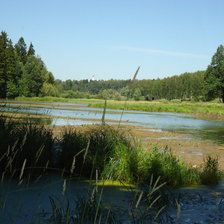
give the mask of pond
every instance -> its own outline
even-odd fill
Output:
[[[195,116],[187,114],[158,112],[147,112],[126,110],[126,111],[110,109],[107,109],[105,117],[106,123],[111,124],[129,125],[137,128],[141,128],[146,131],[148,130],[152,131],[170,133],[182,134],[186,139],[195,138],[205,140],[211,140],[217,144],[224,144],[224,121],[212,121],[199,119]],[[47,119],[36,118],[34,122],[54,125],[58,126],[73,125],[98,124],[102,122],[103,109],[95,108],[88,108],[86,104],[64,103],[48,103],[14,102],[4,102],[0,103],[0,111],[38,115],[47,115],[51,117]],[[149,135],[147,139],[151,139]]]
[[[66,210],[69,202],[69,208],[71,208],[71,215],[75,215],[75,207],[84,201],[93,193],[94,189],[98,192],[98,197],[102,189],[103,191],[102,197],[101,199],[103,204],[108,207],[114,207],[118,205],[120,209],[124,209],[128,210],[128,207],[136,192],[136,188],[119,184],[115,185],[111,184],[103,185],[97,185],[97,190],[96,187],[96,181],[92,181],[76,178],[63,177],[57,173],[52,173],[47,175],[43,175],[37,182],[27,184],[27,183],[19,184],[19,181],[13,180],[6,180],[0,183],[0,223],[11,224],[11,223],[22,224],[59,223],[66,223],[64,222],[56,222],[56,220],[50,222],[53,214],[54,205],[52,203],[53,201],[58,208]]]
[[[66,214],[66,208],[69,208],[69,216],[74,218],[78,217],[80,213],[79,206],[83,203],[87,203],[87,198],[97,191],[97,197],[101,202],[103,206],[99,211],[102,215],[102,209],[105,208],[114,214],[119,221],[114,223],[123,223],[127,224],[136,223],[153,223],[147,220],[147,215],[150,215],[151,210],[146,210],[144,204],[136,209],[136,202],[143,189],[132,186],[127,186],[116,183],[102,184],[96,185],[94,181],[87,181],[79,178],[73,179],[61,176],[59,173],[52,173],[47,175],[43,175],[37,182],[28,184],[26,183],[19,184],[19,181],[13,180],[6,180],[0,183],[0,223],[9,224],[44,224],[79,223],[85,223],[87,222],[66,222],[60,219],[60,214]],[[224,207],[223,199],[224,195],[224,187],[222,181],[218,187],[200,186],[195,187],[174,189],[165,193],[169,194],[170,204],[162,215],[161,224],[177,224],[202,223],[206,224],[215,223],[223,223],[224,217],[223,209]],[[176,206],[170,201],[175,201],[177,198],[181,211],[179,215]],[[151,216],[155,218],[155,211]],[[96,223],[92,221],[87,224]],[[104,223],[102,220],[98,223]],[[96,212],[96,208],[92,211]]]
[[[87,192],[93,189],[94,185],[88,181],[80,179],[73,179],[65,178],[58,174],[54,174],[44,176],[37,182],[28,185],[24,183],[20,184],[14,180],[5,180],[0,183],[0,223],[15,223],[19,224],[28,223],[57,223],[55,222],[48,222],[52,215],[52,204],[50,200],[53,198],[58,205],[66,208],[68,201],[74,210],[79,198],[87,195]],[[180,138],[182,142],[189,142],[193,139],[197,139],[204,142],[209,141],[224,148],[224,122],[212,121],[199,119],[195,116],[177,113],[165,113],[134,111],[128,110],[127,111],[107,109],[105,117],[106,123],[118,125],[127,125],[133,129],[145,132],[144,139],[153,139],[152,132],[157,133],[167,133],[167,137],[161,137],[160,140],[167,139],[174,142]],[[103,115],[103,109],[93,108],[88,108],[86,104],[58,103],[2,102],[0,105],[0,111],[21,114],[26,114],[36,115],[30,118],[34,123],[59,126],[70,125],[76,125],[95,124],[100,123]],[[223,197],[224,199],[224,186],[222,182],[218,187],[210,188],[203,187],[192,191],[181,190],[182,197],[181,212],[181,219],[176,219],[177,213],[176,208],[169,211],[169,216],[174,218],[174,223],[219,223],[214,221],[217,217],[224,221],[224,215],[220,208],[224,208]],[[108,207],[117,209],[117,212],[129,211],[130,205],[138,189],[134,187],[108,185],[103,187],[103,191],[102,201]],[[188,151],[178,150],[182,153],[192,155],[191,159],[194,163],[202,155],[206,148],[201,147],[201,152],[192,148],[192,152]],[[120,216],[122,223],[129,223],[125,217]],[[100,192],[102,187],[98,187]],[[210,148],[207,149],[213,153]],[[63,189],[66,184],[66,190]],[[223,150],[219,150],[222,154]],[[177,136],[170,135],[177,134]]]

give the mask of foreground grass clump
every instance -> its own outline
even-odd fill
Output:
[[[220,177],[218,167],[214,168],[208,160],[206,161],[204,169],[202,170],[190,167],[173,154],[172,151],[167,148],[163,150],[159,150],[155,147],[149,151],[144,150],[143,148],[126,137],[125,133],[106,125],[97,125],[86,129],[85,131],[71,130],[65,131],[62,137],[61,144],[61,150],[58,155],[59,167],[73,173],[80,174],[89,177],[93,177],[96,173],[96,169],[99,178],[108,180],[108,179],[143,185],[148,184],[152,175],[156,178],[160,178],[160,181],[165,183],[170,186],[175,186],[195,184],[206,184],[210,182],[216,184]]]
[[[156,178],[160,178],[161,182],[165,182],[167,185],[174,186],[178,186],[188,184],[195,184],[200,182],[199,171],[195,169],[189,168],[184,162],[180,161],[177,157],[173,155],[171,151],[166,149],[160,152],[155,146],[150,152],[144,150],[140,147],[134,150],[128,150],[124,148],[117,150],[113,158],[111,158],[104,171],[107,175],[108,178],[117,179],[123,181],[127,181],[144,185],[149,183],[150,179],[152,175]]]
[[[209,185],[214,184],[218,184],[218,183],[221,178],[221,172],[219,171],[218,162],[218,157],[214,158],[210,156],[207,156],[205,160],[205,164],[202,173],[200,174],[201,182],[202,184]]]
[[[21,124],[15,121],[1,117],[0,120],[0,159],[1,157],[0,165],[0,169],[4,174],[13,175],[18,173],[22,169],[26,172],[32,172],[32,174],[36,174],[41,173],[44,168],[48,165],[51,166],[53,158],[53,136],[51,131],[46,129],[42,126],[36,126],[29,123]],[[42,168],[43,169],[37,169]]]
[[[51,208],[51,212],[49,213],[50,219],[45,214],[45,219],[50,223],[67,223],[71,224],[84,223],[102,223],[109,224],[132,223],[140,223],[144,224],[153,223],[164,223],[169,224],[173,223],[171,218],[166,214],[166,210],[169,206],[169,202],[162,200],[165,195],[165,191],[161,191],[166,183],[159,184],[159,178],[155,180],[152,175],[149,186],[145,190],[132,192],[133,193],[127,206],[127,208],[120,208],[118,204],[118,206],[114,206],[109,204],[102,200],[104,187],[95,186],[90,188],[87,194],[79,195],[75,201],[69,204],[69,199],[65,198],[61,199],[61,200],[54,197],[50,197]]]
[[[156,178],[161,177],[162,181],[167,183],[167,185],[176,186],[184,185],[189,184],[194,184],[199,183],[199,171],[188,166],[176,156],[172,154],[172,151],[167,148],[163,149],[165,150],[160,151],[155,147],[149,152],[151,153],[143,153],[142,159],[140,160],[139,171],[139,181],[143,183],[147,182],[151,175],[153,174]]]
[[[127,139],[122,131],[118,130],[106,125],[97,125],[85,129],[84,131],[67,129],[63,134],[61,141],[61,150],[58,154],[58,164],[60,168],[64,168],[71,171],[71,170],[75,169],[75,172],[78,173],[82,172],[82,174],[89,176],[94,170],[98,170],[101,174],[110,157],[114,156],[114,152],[118,144],[121,144],[126,147],[130,147],[130,143]]]

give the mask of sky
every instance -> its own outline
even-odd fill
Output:
[[[224,31],[223,27],[224,19],[224,0],[218,0],[0,0],[0,31],[6,31],[9,37],[15,44],[22,35],[28,45],[32,42],[36,52],[44,61],[48,70],[54,74],[55,78],[63,80],[70,79],[74,80],[89,79],[94,75],[96,79],[131,79],[137,68],[141,66],[137,79],[157,79],[181,74],[185,72],[193,72],[206,69],[213,55],[220,44],[224,44]]]

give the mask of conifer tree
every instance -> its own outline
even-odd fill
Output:
[[[25,65],[27,58],[27,47],[23,37],[21,37],[18,42],[15,46],[15,48],[16,52],[19,57],[21,62]]]
[[[34,56],[35,55],[35,51],[32,43],[30,43],[29,48],[27,54],[27,56]]]
[[[0,98],[5,98],[6,96],[6,88],[7,76],[6,72],[7,68],[6,61],[6,49],[8,44],[8,40],[7,33],[2,31],[0,37]]]

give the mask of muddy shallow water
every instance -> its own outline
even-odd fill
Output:
[[[24,183],[20,184],[15,180],[6,180],[0,184],[0,223],[10,224],[14,223],[19,224],[41,223],[46,224],[51,220],[53,214],[52,205],[49,199],[53,199],[58,207],[59,208],[66,208],[68,202],[71,209],[71,215],[75,216],[75,206],[77,205],[79,198],[87,196],[89,191],[91,193],[95,186],[95,181],[90,182],[82,179],[70,179],[55,173],[52,173],[44,176],[35,183],[26,184]],[[204,186],[185,188],[173,189],[170,193],[170,197],[173,202],[164,211],[166,212],[162,215],[167,218],[171,222],[162,222],[167,223],[183,224],[188,223],[221,224],[224,220],[224,215],[223,211],[224,207],[224,185],[222,182],[217,186],[212,186],[208,187]],[[135,204],[134,199],[136,192],[142,191],[138,188],[133,186],[127,186],[120,184],[109,183],[104,185],[99,185],[97,189],[100,194],[102,189],[102,202],[106,207],[111,209],[114,211],[121,223],[133,223],[128,215]],[[176,208],[178,204],[179,209]],[[64,187],[66,182],[66,188]],[[57,222],[49,222],[53,223]]]
[[[176,113],[131,111],[132,110],[123,111],[121,110],[107,109],[105,118],[109,124],[119,123],[121,124],[128,123],[131,125],[141,127],[146,130],[149,129],[153,129],[161,132],[178,134],[182,134],[190,138],[194,138],[207,140],[211,140],[218,144],[224,144],[224,121],[212,121],[199,119],[192,115]],[[35,115],[41,115],[48,116],[49,123],[55,126],[92,124],[101,123],[103,109],[86,107],[86,104],[46,103],[47,104],[40,103],[20,102],[13,102],[5,104],[5,102],[0,104],[0,111],[19,113],[23,113]]]

